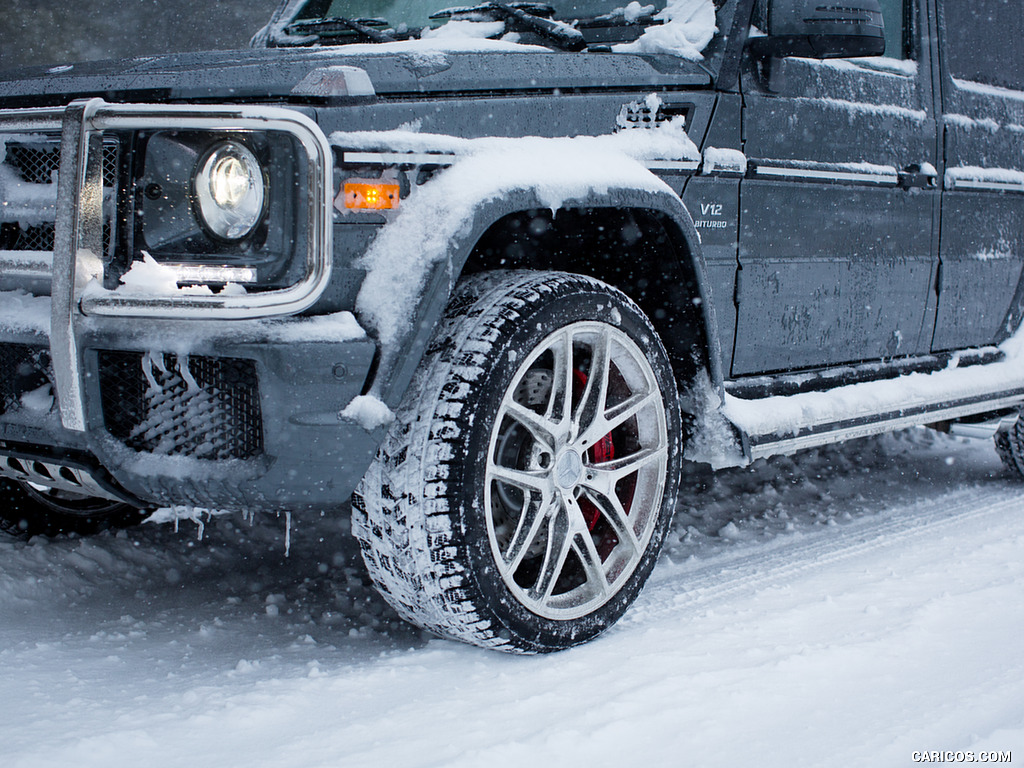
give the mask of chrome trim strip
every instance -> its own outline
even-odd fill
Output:
[[[286,108],[253,106],[120,105],[101,103],[89,118],[87,128],[98,136],[104,130],[127,130],[152,128],[227,131],[263,130],[288,133],[299,142],[307,154],[309,206],[307,224],[309,246],[306,255],[306,274],[298,283],[283,289],[239,296],[175,294],[169,295],[124,294],[103,289],[94,283],[81,298],[81,309],[86,315],[144,317],[174,319],[249,319],[299,313],[313,305],[328,285],[331,272],[333,249],[332,240],[333,166],[330,145],[317,124],[301,113]]]
[[[342,155],[342,162],[348,164],[379,165],[451,165],[458,159],[458,155],[450,153],[344,151]],[[701,161],[653,160],[643,160],[644,166],[650,170],[660,170],[690,172],[695,172],[699,167]]]
[[[52,276],[52,252],[18,251],[2,251],[0,255],[0,290],[15,290],[20,288],[25,289],[27,284],[33,286],[32,292],[38,295],[45,295],[49,293]],[[43,289],[41,293],[34,288],[38,288]]]
[[[778,440],[750,444],[750,460],[754,460],[780,454],[788,454],[806,449],[920,425],[950,420],[1021,405],[1024,401],[1024,393],[1016,393],[981,401],[931,410],[922,410],[912,415],[901,416],[819,432]]]
[[[343,155],[343,162],[347,164],[382,165],[452,165],[458,157],[451,153],[394,152],[380,152],[346,151]]]
[[[830,181],[854,182],[897,186],[899,182],[899,176],[897,172],[887,173],[875,173],[786,167],[782,166],[757,165],[752,162],[752,169],[755,176]]]
[[[975,179],[958,178],[951,176],[947,176],[947,189],[960,190],[966,189],[971,190],[1024,193],[1024,182],[1008,182],[990,181]]]
[[[650,170],[670,170],[686,172],[696,172],[700,165],[700,160],[687,161],[661,160],[643,160],[642,162],[645,167]]]

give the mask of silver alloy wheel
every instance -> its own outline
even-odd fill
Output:
[[[570,620],[583,617],[608,602],[622,588],[641,561],[658,524],[664,494],[669,434],[662,394],[649,361],[634,340],[613,325],[586,320],[566,326],[547,336],[521,364],[503,396],[491,435],[486,463],[484,497],[490,547],[503,581],[518,601],[532,612],[547,619]]]

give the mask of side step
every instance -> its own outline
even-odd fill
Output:
[[[748,461],[918,425],[955,421],[979,415],[1010,411],[1024,406],[1024,355],[1008,356],[999,361],[965,368],[949,368],[931,373],[913,373],[893,379],[861,382],[824,391],[746,399],[728,393],[721,411],[738,431],[744,456]],[[983,431],[990,436],[999,426],[999,421],[992,419]],[[977,434],[982,434],[981,424],[972,426]]]

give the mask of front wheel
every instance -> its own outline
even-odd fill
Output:
[[[681,465],[680,413],[670,362],[650,322],[626,295],[589,277],[551,272],[510,272],[473,276],[458,287],[392,428],[354,498],[353,528],[372,578],[386,599],[406,618],[435,633],[484,646],[522,652],[554,651],[589,640],[616,621],[636,597],[655,563],[673,509]]]

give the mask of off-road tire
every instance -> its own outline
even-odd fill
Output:
[[[369,573],[382,595],[404,618],[440,636],[507,651],[528,653],[556,651],[590,640],[618,620],[638,594],[656,562],[675,502],[682,457],[680,414],[676,387],[668,357],[648,319],[632,301],[615,289],[590,277],[554,272],[494,272],[468,277],[456,290],[385,441],[353,497],[353,528]],[[629,402],[652,401],[625,425],[639,432],[641,419],[664,429],[658,461],[637,470],[624,513],[650,522],[627,523],[640,538],[621,528],[610,537],[613,551],[635,552],[615,582],[610,570],[601,590],[611,583],[615,592],[563,608],[558,602],[564,571],[551,578],[548,603],[524,601],[528,588],[504,580],[520,577],[495,554],[496,525],[484,501],[506,486],[484,472],[499,471],[488,463],[495,437],[509,422],[506,411],[516,377],[523,377],[524,363],[558,333],[567,334],[569,349],[574,349],[576,327],[601,339],[617,338],[618,348],[605,341],[607,381],[628,365],[644,369],[649,391]],[[600,465],[578,468],[564,447],[559,465],[548,472],[585,482]],[[589,572],[583,554],[576,554],[585,589],[613,556],[605,553]],[[563,492],[563,507],[549,515],[571,517],[572,493],[587,493],[578,487]],[[571,529],[560,541],[571,539],[578,552],[599,553]],[[596,396],[604,415],[613,413],[607,385]],[[581,378],[573,350],[565,381]],[[607,524],[599,512],[588,530]],[[577,453],[585,464],[595,462],[592,453]],[[556,533],[545,533],[545,541],[558,541]],[[618,495],[620,480],[609,486]],[[652,501],[643,509],[637,499]]]
[[[1024,420],[1019,416],[1010,427],[997,431],[994,437],[995,448],[1003,464],[1019,479],[1024,479]]]
[[[15,480],[0,477],[0,531],[21,538],[26,538],[37,535],[50,536],[65,534],[91,535],[110,528],[126,527],[141,522],[148,513],[130,505],[99,498],[70,496],[66,494],[51,494]]]

